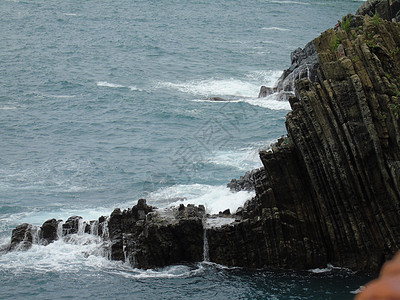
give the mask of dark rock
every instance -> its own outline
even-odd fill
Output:
[[[318,62],[317,51],[316,53],[314,42],[312,41],[305,46],[304,49],[299,48],[291,53],[291,66],[287,69],[286,69],[278,80],[276,86],[272,88],[263,86],[261,88],[258,97],[266,97],[272,94],[276,94],[276,100],[281,101],[288,101],[290,97],[294,96],[295,88],[295,81],[303,78],[307,78],[314,82],[318,81]]]
[[[57,228],[58,230],[58,224],[59,222],[55,219],[51,219],[46,221],[45,221],[41,227],[40,233],[41,243],[45,245],[49,244],[58,239]]]
[[[399,15],[400,9],[400,0],[369,0],[364,2],[362,6],[357,10],[356,15],[366,15],[373,16],[377,14],[385,20],[391,21],[394,20],[398,22],[400,21]]]
[[[258,97],[259,98],[266,97],[276,92],[276,88],[267,87],[265,86],[261,86],[260,91]]]
[[[62,226],[63,236],[69,235],[70,234],[74,234],[78,233],[79,227],[79,220],[83,219],[82,218],[81,216],[72,216],[67,219],[67,220]]]
[[[111,259],[114,260],[120,260],[124,262],[125,258],[123,250],[123,243],[122,220],[122,213],[120,209],[116,208],[111,214],[109,219],[108,224],[109,235],[111,243]]]
[[[210,97],[205,100],[217,101],[221,101],[221,102],[225,101],[229,101],[229,100],[219,97]]]
[[[202,260],[203,256],[204,233],[202,220],[204,215],[204,207],[200,208],[189,204],[185,209],[179,211],[175,209],[161,213],[155,212],[150,213],[151,218],[147,218],[141,227],[142,231],[138,231],[134,234],[127,236],[126,248],[127,256],[132,265],[139,268],[150,268],[161,267],[173,264],[185,262],[197,262]]]
[[[254,190],[254,177],[257,172],[259,172],[260,171],[256,169],[251,171],[246,172],[244,176],[242,176],[238,179],[232,179],[230,183],[227,184],[227,187],[232,191],[241,191],[243,190],[250,191]]]
[[[202,222],[205,211],[204,206],[187,205],[187,208],[182,204],[176,209],[159,211],[155,211],[153,207],[146,205],[145,200],[139,200],[138,204],[131,209],[121,212],[118,208],[110,215],[109,226],[111,245],[111,258],[115,260],[128,260],[134,267],[143,268],[150,268],[159,267],[182,262],[196,262],[202,260],[203,250],[203,226]]]
[[[103,236],[106,236],[108,239],[109,235],[108,222],[108,218],[104,216],[100,216],[97,222],[97,235],[105,237]]]
[[[113,211],[108,222],[109,237],[111,242],[111,259],[116,260],[125,260],[124,246],[127,243],[124,241],[125,235],[129,234],[134,237],[137,237],[142,230],[141,225],[143,222],[138,221],[144,221],[148,213],[154,210],[154,207],[148,206],[145,199],[139,199],[137,204],[130,209],[122,211],[118,208]]]
[[[231,215],[230,210],[231,209],[227,209],[223,211],[222,214],[225,215]]]
[[[317,51],[316,53],[314,42],[312,41],[307,44],[303,49],[299,48],[291,53],[291,64],[290,68],[284,71],[282,75],[279,79],[276,87],[277,91],[294,92],[295,90],[295,80],[306,78],[314,82],[318,80],[317,72],[318,68],[318,62]]]
[[[12,232],[11,242],[9,250],[27,250],[32,247],[32,243],[33,244],[35,240],[35,236],[37,235],[37,228],[29,224],[25,223],[22,224],[17,226]]]

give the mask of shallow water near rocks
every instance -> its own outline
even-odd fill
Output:
[[[131,1],[107,2],[6,0],[0,2],[0,54],[0,150],[0,245],[8,244],[13,227],[24,222],[39,225],[51,218],[66,220],[69,216],[80,215],[88,221],[111,213],[116,206],[124,209],[132,206],[143,196],[149,204],[162,208],[183,203],[204,204],[210,213],[229,208],[233,211],[254,195],[246,192],[233,194],[225,187],[231,178],[238,177],[248,170],[261,166],[257,153],[285,133],[284,122],[290,107],[287,101],[256,98],[261,85],[273,86],[283,70],[290,66],[290,52],[304,45],[349,12],[355,12],[363,1],[330,1],[303,0],[293,1],[252,0],[239,3],[228,1]],[[205,263],[175,266],[159,270],[136,270],[125,264],[109,261],[101,250],[101,241],[83,234],[69,241],[60,240],[46,247],[37,245],[28,251],[0,254],[0,298],[108,298],[185,299],[189,297],[205,299],[351,299],[355,290],[368,281],[370,277],[330,268],[301,273],[285,272],[248,272]],[[229,101],[209,101],[210,97],[220,97]]]

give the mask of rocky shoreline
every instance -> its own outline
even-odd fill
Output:
[[[228,184],[232,191],[255,190],[256,196],[232,214],[228,210],[215,216],[207,215],[204,207],[191,205],[162,210],[149,206],[143,198],[132,208],[122,211],[117,207],[109,217],[101,217],[97,220],[84,223],[81,217],[71,217],[65,222],[53,219],[45,222],[40,228],[24,223],[13,230],[10,245],[2,251],[26,250],[35,243],[46,245],[58,239],[82,232],[100,236],[110,259],[125,261],[138,268],[156,268],[178,263],[208,260],[222,265],[256,269],[264,268],[305,269],[324,267],[329,263],[354,270],[376,271],[400,249],[400,42],[399,1],[373,0],[363,5],[356,16],[346,15],[340,31],[330,29],[301,49],[292,52],[290,68],[284,72],[277,86],[272,88],[261,87],[260,97],[279,92],[283,99],[289,98],[292,110],[286,117],[287,136],[280,138],[270,151],[260,151],[263,168],[246,173],[243,177]],[[379,17],[376,13],[381,11],[386,20]]]

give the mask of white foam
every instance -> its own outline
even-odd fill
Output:
[[[14,224],[27,223],[35,225],[40,225],[47,220],[55,218],[55,219],[60,220],[60,219],[66,221],[69,217],[74,216],[81,216],[85,220],[97,220],[101,216],[108,216],[115,207],[96,207],[94,208],[85,208],[69,209],[59,208],[61,209],[54,208],[50,211],[46,211],[37,209],[31,211],[18,214],[13,214],[7,217],[6,222],[10,224]]]
[[[10,244],[11,240],[10,236],[3,236],[1,237],[0,238],[0,254],[1,256],[1,251],[4,250],[8,249],[8,248]]]
[[[127,86],[119,84],[114,83],[110,83],[106,81],[99,81],[95,84],[100,87],[117,88],[126,88],[130,90],[131,91],[137,91],[142,92],[143,90],[139,88],[138,87],[133,85]]]
[[[271,3],[286,4],[295,4],[304,5],[308,5],[311,4],[307,2],[291,1],[287,1],[281,0],[283,1],[270,1]]]
[[[200,102],[217,103],[224,104],[228,102],[234,103],[238,103],[243,101],[239,99],[227,99],[219,101],[215,100],[207,99],[195,99],[191,101],[196,102]]]
[[[331,272],[332,270],[333,269],[328,267],[326,268],[320,268],[310,269],[309,272],[316,273],[316,274],[323,273]]]
[[[290,31],[290,29],[278,27],[264,27],[261,29],[265,30],[270,31]]]
[[[73,98],[76,96],[74,95],[49,95],[49,97],[60,98]]]
[[[124,88],[125,86],[118,84],[110,83],[106,81],[100,81],[96,83],[97,85],[97,86],[101,87],[118,88]]]
[[[148,203],[153,204],[162,208],[165,207],[179,206],[181,204],[188,205],[186,204],[204,205],[208,213],[215,214],[228,209],[233,213],[248,200],[255,196],[254,192],[243,191],[237,192],[232,192],[225,185],[221,186],[215,186],[200,184],[192,184],[190,185],[176,185],[161,189],[148,195]]]
[[[365,288],[365,286],[360,286],[359,288],[353,291],[350,291],[351,294],[358,294],[362,292]]]
[[[273,110],[285,110],[289,111],[291,110],[290,103],[287,101],[278,100],[278,94],[276,93],[266,97],[258,98],[251,98],[243,99],[242,101],[247,103],[251,105],[258,106],[266,108]]]
[[[124,268],[120,268],[116,271],[109,271],[108,273],[124,277],[125,278],[135,279],[154,278],[182,278],[191,277],[203,271],[203,267],[200,263],[197,268],[194,269],[188,266],[180,265],[171,266],[161,269],[147,269],[149,270],[132,269],[128,267]]]
[[[261,161],[259,157],[259,148],[253,148],[247,147],[249,148],[244,148],[234,151],[221,151],[223,150],[213,152],[206,160],[209,163],[222,166],[228,166],[236,168],[240,170],[246,171],[257,168],[261,167],[262,165]]]
[[[247,77],[253,81],[256,81],[259,85],[259,89],[262,84],[266,86],[271,87],[275,86],[278,80],[281,76],[283,72],[280,70],[262,70],[260,71],[254,71],[247,74]]]
[[[336,267],[331,264],[327,264],[327,267],[325,268],[318,268],[307,270],[310,272],[318,274],[321,273],[325,273],[330,272],[334,270],[339,270],[351,273],[355,273],[355,272],[347,268]]]
[[[0,110],[12,110],[19,109],[15,106],[2,106],[4,107],[0,107]]]
[[[110,264],[106,254],[103,241],[100,237],[88,234],[78,235],[75,234],[61,240],[58,240],[46,246],[35,244],[26,251],[13,251],[0,256],[0,268],[8,270],[14,273],[19,273],[27,271],[45,272],[56,271],[76,271],[84,267],[89,267],[104,266]]]
[[[238,79],[231,78],[229,79],[211,79],[195,81],[190,81],[181,83],[163,82],[159,83],[157,87],[164,88],[168,88],[177,90],[184,93],[189,93],[189,94],[205,96],[205,97],[218,95],[222,96],[245,97],[251,97],[258,94],[260,86],[255,83]]]
[[[231,224],[235,222],[235,218],[225,217],[218,217],[216,218],[207,218],[205,221],[205,226],[207,229],[212,228],[216,228]]]
[[[128,88],[132,91],[141,91],[139,92],[143,91],[143,90],[135,86],[128,86]]]

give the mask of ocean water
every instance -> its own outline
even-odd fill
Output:
[[[334,24],[338,18],[357,9],[363,1],[339,0],[307,0],[285,1],[263,0],[233,1],[186,0],[154,1],[79,1],[1,0],[0,8],[0,246],[9,243],[12,228],[24,222],[39,225],[49,218],[65,219],[76,214],[88,220],[110,214],[115,207],[128,208],[144,197],[148,203],[161,208],[182,203],[205,204],[208,212],[217,212],[226,208],[234,210],[254,195],[246,192],[232,193],[225,187],[231,178],[237,178],[246,171],[261,166],[257,152],[286,133],[284,123],[290,104],[273,98],[257,99],[260,85],[273,86],[285,68],[290,66],[290,52],[306,43]],[[207,263],[171,266],[160,270],[136,270],[122,263],[109,261],[101,249],[101,241],[93,236],[81,234],[68,241],[60,240],[46,247],[37,245],[25,252],[14,252],[0,255],[0,298],[55,299],[65,298],[136,299],[348,299],[371,277],[332,267],[298,272],[250,272]],[[229,102],[210,101],[209,97],[222,97]]]

